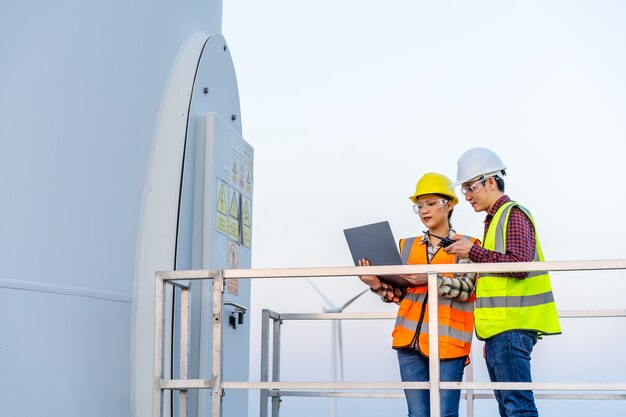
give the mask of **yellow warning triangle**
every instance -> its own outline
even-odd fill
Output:
[[[250,220],[248,204],[247,199],[244,204],[243,211],[243,224],[246,226],[250,227]]]
[[[235,219],[239,219],[239,213],[238,206],[237,195],[234,191],[231,198],[230,211],[230,216]]]
[[[225,187],[223,183],[220,188],[217,205],[217,211],[223,214],[226,215],[228,214],[227,210],[227,206],[225,192]]]

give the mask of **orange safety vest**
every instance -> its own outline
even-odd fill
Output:
[[[474,293],[465,301],[459,301],[440,296],[438,300],[439,304],[439,318],[438,322],[439,340],[439,356],[443,359],[465,357],[469,356],[474,328],[474,322],[473,313],[475,297]],[[400,304],[394,329],[392,333],[393,340],[392,345],[394,349],[403,348],[411,348],[418,349],[425,357],[429,355],[427,291],[427,284],[407,288],[407,292]],[[455,257],[440,249],[435,254],[429,263],[427,252],[427,243],[414,242],[419,238],[400,239],[400,249],[402,257],[407,264],[447,264],[456,262]],[[473,243],[480,244],[477,239],[468,237]],[[453,274],[442,274],[448,276]]]

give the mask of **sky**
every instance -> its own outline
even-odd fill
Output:
[[[446,2],[349,0],[308,2],[236,0],[223,2],[223,32],[233,57],[239,84],[244,138],[255,147],[255,187],[253,221],[253,267],[349,266],[351,260],[342,229],[388,219],[397,239],[418,234],[423,228],[408,199],[421,175],[432,170],[456,178],[456,160],[466,150],[480,145],[496,151],[507,167],[506,193],[532,211],[546,260],[626,259],[624,245],[619,243],[626,230],[623,156],[626,146],[626,4],[621,1],[450,1]],[[626,337],[623,319],[562,319],[563,335],[541,340],[533,355],[533,373],[536,381],[591,382],[624,382],[626,359],[619,348]],[[399,381],[399,375],[390,337],[393,321],[344,322],[345,380]],[[282,380],[330,380],[330,323],[291,322],[283,324]],[[624,309],[622,295],[626,289],[623,271],[551,274],[558,309]],[[282,312],[322,312],[323,302],[305,280],[266,280],[253,282],[252,380],[258,380],[259,312],[263,307]],[[537,401],[542,416],[621,416],[622,401],[543,401]],[[403,400],[341,399],[338,403],[339,416],[407,415]],[[341,304],[365,288],[356,277],[313,280],[335,304]],[[330,406],[329,400],[284,398],[280,416],[324,416]],[[457,232],[481,237],[483,216],[461,200],[452,219]],[[395,311],[367,293],[345,311]],[[495,400],[478,400],[475,415],[497,416]],[[474,357],[476,380],[488,381],[482,358]],[[251,395],[251,415],[257,414],[258,394]]]

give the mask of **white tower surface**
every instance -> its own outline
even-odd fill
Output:
[[[3,4],[0,16],[0,173],[3,201],[0,219],[0,250],[3,270],[0,276],[0,358],[2,416],[98,416],[150,416],[152,404],[153,283],[155,270],[174,270],[179,256],[183,269],[211,262],[206,257],[191,263],[193,245],[177,241],[181,222],[191,223],[192,211],[181,208],[186,132],[198,122],[190,117],[210,113],[226,123],[234,136],[242,137],[236,78],[221,30],[222,1],[194,0],[183,2],[146,1],[8,1]],[[217,71],[198,76],[223,86],[194,112],[190,103],[202,54],[222,52]]]

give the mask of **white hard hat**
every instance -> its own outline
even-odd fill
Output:
[[[506,169],[501,159],[492,151],[485,148],[477,147],[466,151],[458,160],[457,175],[457,179],[453,186],[457,186],[476,178],[485,177],[500,174]]]

